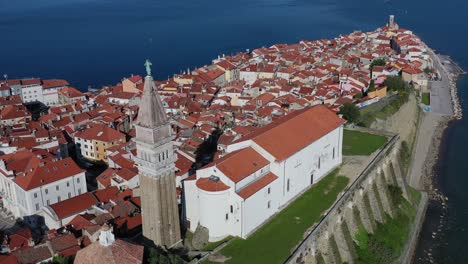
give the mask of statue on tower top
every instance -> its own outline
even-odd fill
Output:
[[[151,76],[151,68],[152,64],[150,60],[148,59],[146,59],[146,61],[144,65],[146,68],[147,76]]]

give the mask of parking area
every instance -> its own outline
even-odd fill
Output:
[[[435,81],[429,81],[430,95],[430,99],[431,109],[433,113],[443,115],[453,115],[453,110],[450,91],[450,84],[449,79],[446,73],[442,67],[447,67],[447,65],[442,65],[438,62],[447,60],[443,57],[436,58],[434,54],[432,57],[434,60],[434,66],[437,71],[441,74],[441,80]]]
[[[430,81],[430,103],[433,113],[444,115],[453,115],[453,111],[452,107],[451,98],[448,80],[446,78],[441,81]]]

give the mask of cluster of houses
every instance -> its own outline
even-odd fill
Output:
[[[211,242],[230,235],[245,237],[299,193],[341,162],[342,120],[335,114],[344,103],[375,102],[386,96],[385,78],[398,75],[418,89],[426,89],[431,75],[432,61],[423,42],[409,30],[400,29],[392,17],[387,25],[372,32],[356,32],[331,39],[276,45],[230,56],[219,56],[211,65],[177,74],[167,80],[154,82],[173,130],[175,151],[177,156],[175,177],[178,201],[186,207],[186,226],[193,232],[199,224],[209,228]],[[96,92],[81,92],[64,80],[21,79],[0,81],[0,194],[2,198],[2,217],[21,219],[26,227],[4,235],[1,258],[14,258],[20,262],[34,263],[51,259],[55,255],[71,256],[91,244],[97,251],[100,236],[111,244],[116,242],[113,234],[130,237],[141,232],[142,220],[136,145],[134,125],[137,117],[145,79],[138,75],[132,75],[113,86],[107,86]],[[289,148],[284,145],[274,146],[270,142],[282,142],[289,130],[300,130],[313,122],[317,133],[299,133]],[[38,101],[49,107],[47,111],[34,121],[26,105]],[[84,168],[89,162],[104,164],[108,167],[94,179]],[[217,149],[206,160],[200,156],[200,148],[215,137]],[[380,59],[384,64],[370,68],[371,62]],[[366,93],[372,81],[376,90]],[[307,157],[315,153],[312,161]],[[217,207],[229,209],[212,210]]]

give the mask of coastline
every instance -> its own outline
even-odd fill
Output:
[[[434,128],[434,133],[430,141],[429,149],[422,168],[421,183],[420,190],[427,193],[427,199],[421,201],[420,208],[423,207],[424,212],[422,216],[416,218],[413,224],[412,235],[408,241],[406,251],[402,259],[404,263],[414,263],[417,249],[420,243],[422,227],[427,218],[427,208],[434,205],[441,208],[442,211],[446,211],[447,207],[448,197],[444,196],[438,187],[437,182],[438,173],[436,171],[439,165],[441,152],[442,151],[441,144],[444,138],[446,130],[455,122],[463,118],[463,113],[457,89],[457,83],[459,76],[465,73],[454,61],[447,57],[455,70],[449,71],[444,63],[440,62],[440,55],[435,54],[433,50],[429,49],[443,73],[444,77],[448,79],[451,103],[453,114],[452,116],[442,116]],[[437,236],[443,226],[443,220],[445,213],[441,213],[437,230],[432,231],[432,239]],[[424,252],[431,263],[433,262],[431,249]],[[423,113],[420,117],[421,121],[427,113]]]

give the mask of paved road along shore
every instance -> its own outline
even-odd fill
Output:
[[[434,66],[441,76],[441,81],[430,81],[431,103],[432,112],[428,112],[422,113],[421,120],[416,140],[415,150],[412,162],[408,181],[411,186],[420,190],[423,188],[423,180],[426,175],[424,171],[430,153],[428,152],[438,150],[438,146],[433,146],[435,134],[441,124],[444,124],[446,119],[454,115],[452,100],[450,92],[450,79],[447,73],[453,71],[451,64],[446,64],[442,65],[441,63],[445,57],[437,55],[430,51],[431,56],[434,62]],[[443,67],[446,67],[445,71]]]

